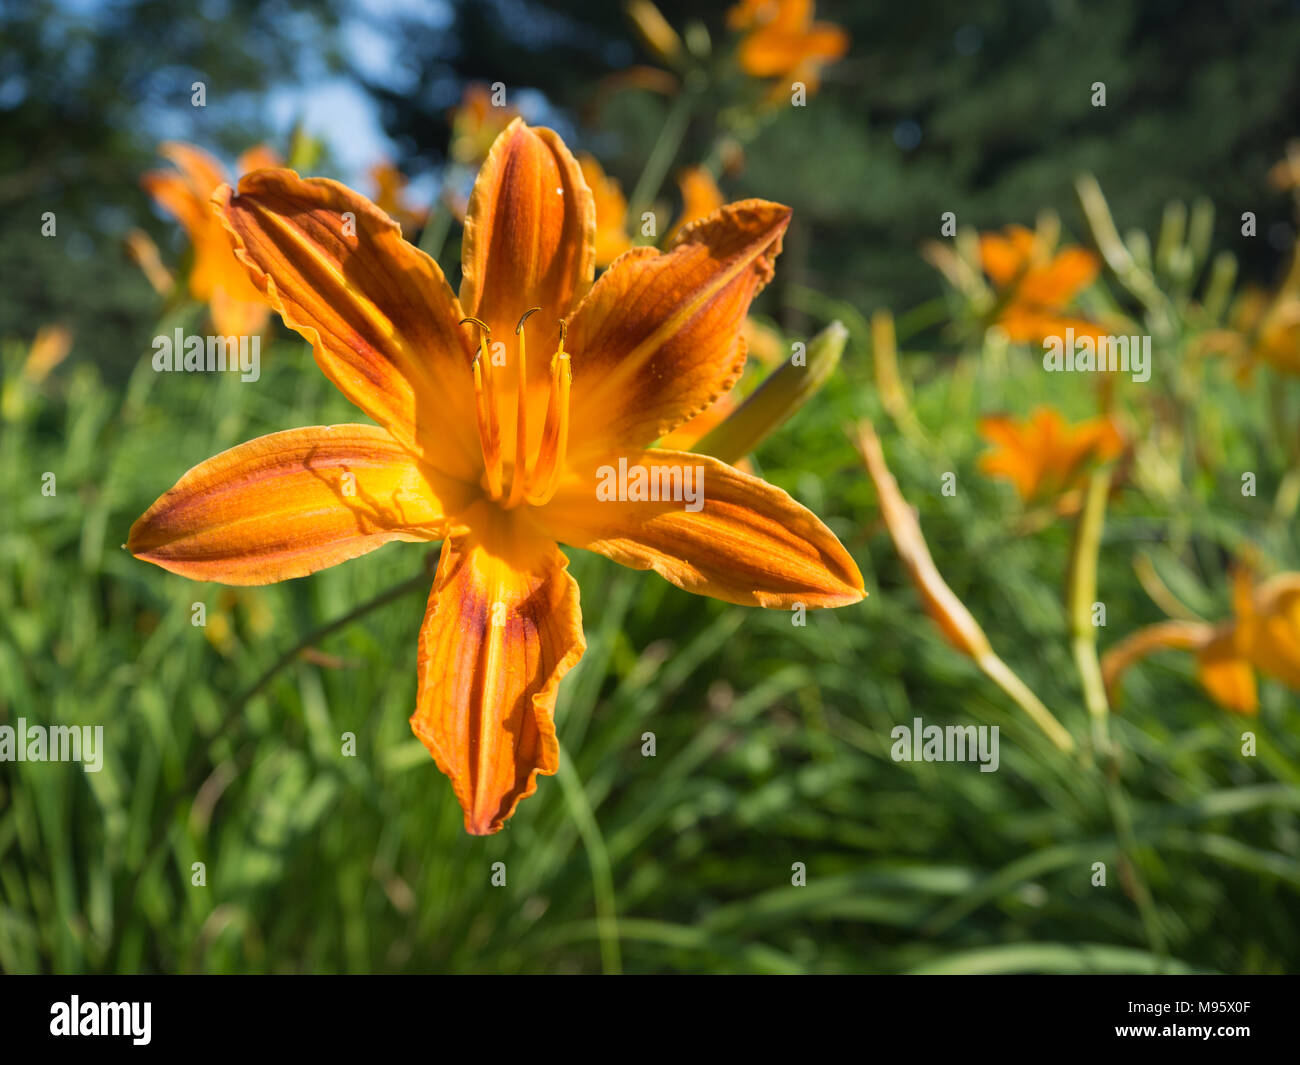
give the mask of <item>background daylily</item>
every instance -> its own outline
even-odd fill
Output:
[[[1245,289],[1236,301],[1232,315],[1232,331],[1218,331],[1207,338],[1210,345],[1226,351],[1238,360],[1243,376],[1247,376],[1261,362],[1282,373],[1300,376],[1300,251],[1295,251],[1285,277],[1274,293],[1268,294],[1256,288]]]
[[[585,153],[578,157],[583,177],[592,191],[596,222],[596,267],[603,268],[635,244],[632,233],[639,221],[627,217],[628,203],[617,180],[607,175],[598,160],[592,155]],[[676,177],[682,201],[681,211],[665,235],[663,245],[668,246],[686,225],[709,216],[723,206],[725,199],[712,174],[705,167],[694,166],[683,169]]]
[[[158,151],[175,165],[175,169],[150,171],[142,179],[143,188],[185,227],[195,254],[188,281],[190,294],[197,302],[208,304],[214,328],[223,336],[245,336],[261,333],[269,317],[268,305],[234,257],[229,236],[211,209],[210,197],[228,178],[220,162],[203,150],[188,144],[168,141]],[[237,163],[238,174],[279,164],[279,158],[266,146],[255,146],[241,155]]]
[[[710,215],[724,205],[725,199],[712,174],[703,166],[693,166],[683,169],[676,177],[682,200],[682,212],[664,238],[669,244],[686,225]]]
[[[370,176],[376,191],[373,202],[401,225],[404,235],[409,238],[413,237],[427,221],[429,216],[429,209],[412,206],[407,199],[406,190],[409,183],[407,177],[389,160],[383,160],[370,168]]]
[[[733,29],[745,31],[738,50],[738,60],[742,69],[754,78],[781,78],[780,90],[785,91],[787,82],[802,81],[812,93],[820,86],[820,70],[844,57],[849,47],[849,36],[834,23],[814,21],[814,0],[743,0],[728,11],[728,25]]]
[[[1023,501],[1042,500],[1057,496],[1076,486],[1090,463],[1107,461],[1118,456],[1123,450],[1123,439],[1112,418],[1102,417],[1075,424],[1067,423],[1060,413],[1052,408],[1040,407],[1024,420],[1018,421],[1001,414],[980,419],[979,432],[994,447],[980,457],[979,468],[988,476],[1010,480]]]
[[[1128,668],[1154,652],[1169,649],[1190,650],[1197,655],[1197,680],[1219,706],[1235,712],[1252,715],[1258,712],[1256,669],[1278,680],[1294,691],[1300,691],[1300,574],[1285,572],[1253,588],[1247,571],[1239,569],[1234,580],[1234,618],[1216,625],[1192,620],[1169,620],[1138,630],[1110,649],[1101,662],[1110,697],[1116,699],[1120,680]]]
[[[304,575],[395,541],[444,541],[419,643],[417,707],[410,724],[453,785],[470,833],[495,833],[559,761],[553,716],[558,683],[585,651],[577,590],[556,543],[591,549],[633,569],[651,569],[686,590],[744,605],[830,607],[857,602],[866,593],[856,565],[829,529],[785,493],[716,459],[654,447],[654,442],[709,406],[735,382],[746,358],[738,334],[751,300],[771,276],[791,211],[761,199],[734,203],[683,230],[669,252],[637,247],[617,260],[593,286],[595,207],[577,162],[555,133],[513,121],[492,146],[470,197],[463,244],[461,292],[453,295],[435,261],[403,240],[397,226],[365,198],[336,182],[263,169],[213,197],[249,275],[290,327],[310,340],[320,369],[379,426],[357,424],[289,430],[242,444],[190,470],[135,523],[127,545],[134,554],[184,576],[233,584],[262,584]],[[703,509],[691,513],[679,502],[600,501],[600,469],[619,465],[703,469]],[[356,233],[345,230],[343,213],[356,217]]]
[[[1096,280],[1101,265],[1095,254],[1079,246],[1066,246],[1054,252],[1042,237],[1023,226],[1011,225],[1001,233],[984,233],[979,238],[979,254],[982,267],[996,288],[998,299],[994,320],[1013,342],[1037,342],[1048,336],[1062,335],[1067,328],[1072,328],[1076,336],[1102,336],[1107,332],[1097,324],[1067,313],[1067,309],[1076,296]]]

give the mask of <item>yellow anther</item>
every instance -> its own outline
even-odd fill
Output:
[[[570,356],[564,352],[562,342],[551,362],[551,387],[546,417],[537,461],[526,498],[531,505],[542,505],[551,499],[558,487],[566,456],[569,416],[569,401],[572,378]]]
[[[518,322],[515,330],[516,334],[522,336],[522,330],[527,319],[533,314],[541,310],[541,307],[534,307],[524,312]]]

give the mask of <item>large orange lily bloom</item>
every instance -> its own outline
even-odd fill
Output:
[[[266,300],[250,281],[244,268],[236,261],[227,232],[212,211],[210,200],[214,192],[228,180],[221,163],[204,150],[178,141],[161,144],[159,153],[172,162],[176,169],[150,171],[141,178],[144,189],[185,227],[195,253],[189,280],[190,295],[198,302],[208,304],[214,328],[222,336],[235,337],[262,333],[270,315]],[[240,174],[264,167],[279,166],[279,158],[267,146],[257,146],[242,154],[236,164]]]
[[[777,488],[710,457],[655,448],[653,442],[716,400],[740,374],[746,354],[738,336],[748,305],[772,274],[790,209],[758,199],[732,204],[684,231],[669,252],[637,247],[621,257],[594,283],[594,210],[577,162],[554,132],[515,121],[495,141],[471,193],[462,251],[463,284],[455,296],[434,260],[403,240],[396,225],[362,196],[331,180],[301,179],[289,170],[260,170],[213,197],[250,275],[288,325],[310,340],[320,369],[377,424],[293,429],[245,443],[191,469],[136,522],[127,545],[134,554],[190,578],[251,585],[302,576],[396,540],[444,542],[419,641],[417,706],[410,724],[452,783],[470,833],[495,833],[559,761],[553,714],[558,683],[585,651],[577,588],[557,543],[590,549],[635,569],[652,569],[681,588],[734,603],[772,607],[832,607],[860,601],[864,585],[854,561],[820,520]],[[633,490],[607,492],[610,470],[703,471],[700,508]]]
[[[1014,342],[1032,342],[1064,334],[1067,328],[1072,328],[1076,337],[1105,335],[1105,330],[1095,323],[1065,313],[1075,296],[1096,281],[1101,263],[1091,251],[1077,246],[1066,246],[1052,253],[1042,245],[1035,233],[1022,226],[1011,225],[1001,233],[987,233],[980,236],[980,257],[983,268],[995,285],[1001,300],[995,320]]]

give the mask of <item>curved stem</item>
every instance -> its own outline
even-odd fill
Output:
[[[237,712],[265,688],[280,670],[294,661],[304,650],[369,613],[421,587],[427,588],[431,571],[436,567],[437,552],[430,552],[426,557],[425,565],[419,574],[391,587],[372,599],[339,618],[315,629],[282,655],[260,676],[256,682],[235,701],[234,708]]]
[[[647,160],[631,196],[628,217],[637,221],[658,194],[687,129],[696,97],[690,90],[685,90],[677,98],[669,112],[656,142]]]

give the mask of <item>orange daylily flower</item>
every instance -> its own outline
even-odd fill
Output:
[[[377,424],[292,429],[242,444],[191,469],[134,524],[127,547],[136,555],[189,578],[253,585],[302,576],[394,541],[444,541],[419,641],[417,705],[410,724],[452,784],[471,834],[496,833],[543,775],[556,773],[559,755],[553,718],[558,683],[585,651],[577,589],[558,543],[593,550],[634,569],[652,569],[683,589],[747,605],[829,607],[857,602],[866,593],[854,561],[825,526],[784,492],[715,459],[649,446],[727,392],[743,368],[744,350],[736,337],[751,300],[771,276],[791,211],[761,199],[732,204],[683,231],[667,253],[640,247],[625,254],[594,283],[594,206],[577,162],[555,132],[513,121],[494,143],[471,193],[462,248],[462,284],[457,297],[432,259],[403,240],[397,226],[367,200],[339,183],[278,170],[257,171],[213,198],[250,276],[289,325],[311,342],[319,368]],[[654,473],[660,487],[700,470],[701,506],[692,509],[625,473]],[[355,233],[344,228],[343,212],[353,212]]]
[[[814,22],[814,0],[743,0],[728,11],[729,28],[745,31],[737,53],[741,69],[754,78],[777,78],[783,81],[802,81],[814,93],[819,86],[822,68],[841,59],[849,48],[849,36],[840,26],[827,22]]]
[[[147,172],[142,179],[143,188],[186,229],[195,253],[189,280],[190,295],[197,301],[208,305],[215,330],[224,336],[243,336],[260,334],[270,316],[266,301],[250,281],[243,267],[236,261],[227,232],[212,211],[210,200],[213,194],[228,178],[221,164],[208,153],[192,145],[170,141],[160,146],[160,153],[174,164],[176,169]],[[281,164],[277,156],[266,146],[257,146],[241,155],[236,166],[240,174]]]
[[[1197,654],[1197,679],[1219,707],[1249,716],[1258,712],[1256,669],[1276,679],[1294,691],[1300,691],[1300,573],[1284,573],[1252,588],[1248,572],[1239,569],[1234,580],[1234,618],[1216,625],[1194,621],[1172,620],[1140,629],[1106,652],[1102,659],[1103,678],[1114,702],[1120,678],[1129,667],[1154,652],[1166,649],[1192,650]]]
[[[1247,378],[1257,363],[1266,363],[1279,372],[1300,375],[1300,247],[1295,252],[1286,275],[1276,292],[1269,294],[1248,288],[1237,300],[1232,315],[1234,331],[1221,331],[1216,335],[1226,337],[1225,348],[1239,359],[1241,377]]]
[[[409,183],[407,178],[390,160],[383,160],[371,167],[369,173],[377,191],[372,201],[402,226],[404,234],[410,236],[419,231],[428,220],[429,209],[410,206],[406,198],[406,189]]]
[[[1011,481],[1022,500],[1041,500],[1056,497],[1077,486],[1089,464],[1114,459],[1123,451],[1123,439],[1112,418],[1102,417],[1071,425],[1054,409],[1044,407],[1036,409],[1029,418],[1019,422],[1002,415],[986,417],[979,422],[979,432],[994,448],[980,457],[979,467],[987,475]]]
[[[1013,342],[1033,342],[1062,334],[1071,327],[1076,337],[1089,336],[1097,338],[1107,334],[1097,323],[1065,314],[1065,310],[1079,292],[1087,288],[1098,277],[1100,262],[1092,252],[1077,246],[1066,246],[1052,254],[1030,229],[1013,224],[1000,233],[988,233],[980,235],[980,257],[983,268],[996,287],[1000,300],[995,320]]]

